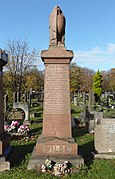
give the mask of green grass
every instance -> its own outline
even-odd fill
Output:
[[[30,110],[30,114],[33,113],[35,113],[35,117],[31,117],[30,120],[37,121],[44,119],[43,118],[43,107],[41,106],[37,106],[35,107],[31,107]]]
[[[76,106],[72,104],[71,107],[71,112],[73,117],[80,117],[80,113],[84,110],[82,109],[81,109]]]
[[[30,109],[30,113],[32,113],[40,111],[42,112],[43,111],[43,107],[41,106],[37,106],[35,107],[31,107]]]
[[[94,152],[94,147],[93,143],[94,137],[92,134],[87,134],[85,129],[82,127],[74,127],[73,131],[73,135],[75,138],[79,146],[79,154],[83,155],[86,164],[80,167],[74,168],[75,173],[70,174],[72,175],[62,177],[60,178],[85,179],[114,179],[115,177],[115,160],[101,160],[103,159],[97,160],[99,159],[94,160],[90,152]],[[42,124],[33,124],[31,127],[32,136],[28,141],[19,139],[17,140],[12,139],[11,143],[13,151],[12,152],[9,159],[10,159],[11,165],[11,170],[0,173],[0,179],[38,179],[36,178],[45,179],[50,179],[57,178],[59,177],[55,177],[50,174],[42,174],[42,173],[35,170],[28,171],[27,168],[28,162],[34,147],[36,143],[37,139],[40,134],[42,130]]]
[[[115,109],[111,109],[111,108],[107,110],[103,113],[105,118],[115,118]]]

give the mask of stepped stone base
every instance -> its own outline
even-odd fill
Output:
[[[10,164],[7,160],[6,162],[6,157],[9,153],[11,150],[10,143],[10,139],[11,139],[10,135],[4,132],[4,134],[3,132],[0,136],[0,172],[7,170],[10,170]]]
[[[5,157],[1,155],[0,158],[0,172],[7,170],[10,170],[10,163],[7,161],[6,163],[5,158]]]
[[[24,120],[23,123],[23,124],[28,125],[32,124],[30,123],[32,122],[28,120]]]
[[[10,146],[10,142],[11,136],[8,134],[4,132],[4,134],[3,132],[0,136],[0,155],[2,155],[6,149]]]
[[[95,154],[94,157],[96,159],[115,159],[115,152],[114,154],[108,153],[109,154],[105,153],[100,153],[102,154],[98,153],[100,154]]]
[[[40,169],[41,165],[43,165],[44,164],[46,159],[52,160],[56,162],[61,163],[67,160],[72,163],[72,164],[76,166],[81,166],[79,165],[84,164],[84,161],[82,157],[78,155],[77,156],[78,151],[78,147],[76,142],[75,142],[73,138],[67,139],[62,139],[50,137],[43,138],[45,137],[40,137],[37,142],[35,147],[34,148],[32,155],[29,162],[28,167],[27,169],[30,170],[36,168]]]
[[[10,170],[10,163],[5,161],[2,163],[0,163],[0,172],[7,170]]]
[[[45,155],[45,156],[36,155],[36,149],[34,148],[32,155],[28,164],[28,165],[27,169],[29,170],[36,169],[34,168],[40,169],[41,165],[42,165],[44,164],[46,159],[48,159],[56,162],[61,163],[65,161],[68,161],[72,163],[72,165],[76,166],[80,166],[80,165],[84,164],[84,161],[82,157],[78,155],[65,155],[57,156],[59,155],[55,156],[49,156]]]

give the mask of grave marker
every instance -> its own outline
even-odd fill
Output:
[[[74,164],[77,165],[83,164],[83,160],[78,154],[78,146],[72,137],[71,115],[70,102],[70,95],[69,72],[69,65],[73,57],[73,52],[69,50],[66,50],[64,41],[65,31],[65,18],[60,8],[57,5],[53,10],[50,17],[50,40],[49,49],[41,52],[41,57],[45,65],[44,98],[43,122],[43,130],[41,136],[39,137],[28,165],[29,170],[36,166],[40,167],[40,165],[44,163],[47,158],[55,161],[61,161],[68,160]]]
[[[96,120],[95,129],[95,149],[97,153],[95,156],[95,158],[108,158],[112,157],[110,158],[115,158],[115,118],[99,118]]]

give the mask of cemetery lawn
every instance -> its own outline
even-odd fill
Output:
[[[92,152],[94,152],[93,142],[94,138],[93,134],[88,134],[83,127],[74,127],[73,131],[73,135],[75,138],[79,146],[79,154],[83,153],[82,154],[83,156],[85,161],[85,165],[81,166],[82,167],[73,168],[74,173],[68,176],[67,175],[60,178],[62,178],[91,179],[111,179],[115,178],[115,160],[97,160],[99,159],[93,160]],[[38,178],[45,179],[59,178],[47,173],[43,174],[41,172],[34,170],[28,171],[27,168],[28,162],[34,147],[36,143],[37,139],[40,134],[42,130],[42,123],[38,123],[40,124],[33,124],[30,126],[33,137],[27,140],[23,140],[19,138],[17,139],[13,138],[11,142],[12,150],[11,154],[9,155],[9,159],[11,163],[11,170],[3,172],[0,173],[0,179],[33,179],[31,178],[36,179]]]

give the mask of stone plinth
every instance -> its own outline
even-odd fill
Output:
[[[7,149],[9,146],[9,140],[10,142],[9,138],[10,139],[8,135],[4,133],[4,107],[3,92],[3,77],[2,73],[3,67],[7,62],[7,54],[5,53],[6,52],[0,49],[0,167],[0,171],[6,170],[10,168],[9,166],[10,166],[9,162],[5,162],[4,154]],[[1,159],[2,158],[4,158],[4,161]]]
[[[83,159],[79,156],[78,155],[78,148],[77,144],[72,137],[71,115],[70,102],[70,94],[69,71],[69,64],[73,57],[73,52],[69,51],[64,48],[56,47],[50,47],[47,51],[42,51],[41,56],[42,59],[45,65],[44,91],[44,99],[43,122],[43,130],[41,136],[39,137],[37,142],[33,153],[28,166],[28,169],[31,169],[35,167],[35,165],[39,167],[40,165],[44,163],[44,160],[48,158],[52,160],[61,161],[68,160],[74,164],[79,165],[83,163]]]

